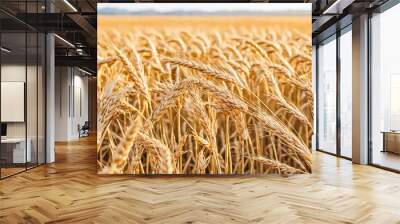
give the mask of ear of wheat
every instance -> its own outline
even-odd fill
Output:
[[[297,173],[311,172],[312,155],[310,150],[313,131],[313,100],[311,81],[311,50],[310,27],[302,25],[301,18],[285,22],[274,20],[274,26],[266,19],[259,22],[256,17],[246,20],[252,23],[243,23],[229,17],[218,19],[197,18],[197,22],[181,24],[182,20],[175,20],[165,17],[156,22],[145,17],[131,17],[116,23],[100,22],[98,45],[98,164],[100,173],[147,174],[242,174],[275,173],[285,176]],[[131,22],[138,20],[142,23]]]

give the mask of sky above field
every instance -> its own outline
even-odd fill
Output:
[[[135,12],[152,11],[160,13],[172,13],[177,11],[182,12],[188,12],[192,11],[209,13],[225,11],[234,13],[236,11],[260,12],[268,14],[280,14],[284,15],[286,14],[311,15],[311,3],[98,3],[98,9],[99,13],[107,12],[108,13],[114,10],[118,12],[122,10],[134,14]]]

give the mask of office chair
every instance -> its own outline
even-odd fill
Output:
[[[85,121],[84,125],[81,127],[80,128],[78,124],[79,134],[79,138],[82,137],[87,137],[89,134],[90,124],[89,126],[89,121]]]

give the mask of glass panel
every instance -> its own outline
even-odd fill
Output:
[[[45,71],[44,67],[45,63],[45,35],[37,32],[34,28],[27,26],[22,20],[29,19],[27,20],[38,19],[31,13],[43,13],[45,10],[45,1],[3,0],[0,3],[0,7],[11,14],[20,19],[18,20],[0,11],[0,34],[1,56],[0,60],[1,70],[1,108],[2,140],[0,146],[0,177],[2,178],[16,173],[45,162]]]
[[[40,33],[38,36],[39,40],[38,41],[38,57],[39,61],[38,66],[38,78],[37,76],[38,84],[38,163],[41,164],[45,163],[45,61],[46,57],[45,50],[45,35]]]
[[[8,176],[24,170],[26,165],[26,161],[30,162],[31,156],[28,144],[28,150],[26,150],[26,124],[25,113],[26,81],[27,68],[26,65],[26,33],[1,33],[1,43],[4,50],[2,50],[1,65],[1,113],[2,135],[1,145],[2,167],[2,177]]]
[[[341,155],[347,157],[352,158],[352,34],[351,30],[341,35],[340,40],[340,67],[341,71],[340,84],[340,109],[341,131]]]
[[[372,29],[372,76],[371,84],[372,92],[371,106],[372,136],[372,163],[393,169],[400,170],[400,113],[399,109],[400,81],[400,64],[398,58],[398,52],[400,52],[400,45],[397,43],[400,38],[400,33],[393,27],[397,27],[400,20],[400,5],[397,5],[392,8],[380,14],[374,15],[371,21]]]
[[[316,99],[316,87],[317,87],[316,82],[317,81],[316,76],[317,75],[316,68],[316,49],[317,49],[315,45],[313,45],[312,48],[312,77],[313,93],[313,97]],[[316,130],[317,130],[316,123],[316,118],[315,120],[316,112],[316,101],[315,99],[314,101],[313,108],[314,117],[313,122],[313,129]],[[316,148],[316,131],[314,131],[314,133],[312,137],[312,150],[315,150]]]
[[[37,143],[37,134],[38,130],[37,117],[38,113],[37,109],[37,97],[38,99],[37,90],[37,79],[38,69],[37,65],[38,61],[37,50],[38,42],[38,37],[36,31],[31,33],[27,33],[28,43],[27,49],[28,47],[27,77],[27,93],[26,97],[27,109],[27,135],[28,151],[30,147],[31,154],[30,152],[31,159],[28,163],[28,168],[33,167],[37,165],[38,156],[37,151],[38,150]]]
[[[336,153],[336,42],[335,37],[333,40],[325,44],[319,46],[318,51],[318,78],[319,84],[318,89],[321,91],[318,91],[318,102],[319,110],[318,115],[319,119],[318,124],[318,144],[320,150],[326,151],[332,153]]]

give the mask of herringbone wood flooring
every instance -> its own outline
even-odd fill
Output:
[[[351,162],[320,153],[314,153],[314,173],[309,175],[297,175],[287,178],[273,175],[250,177],[186,177],[182,178],[117,176],[97,176],[96,171],[96,151],[94,138],[87,138],[80,141],[57,145],[57,163],[40,167],[7,179],[0,181],[0,223],[184,223],[386,223],[400,223],[400,175],[366,166],[351,165]]]

